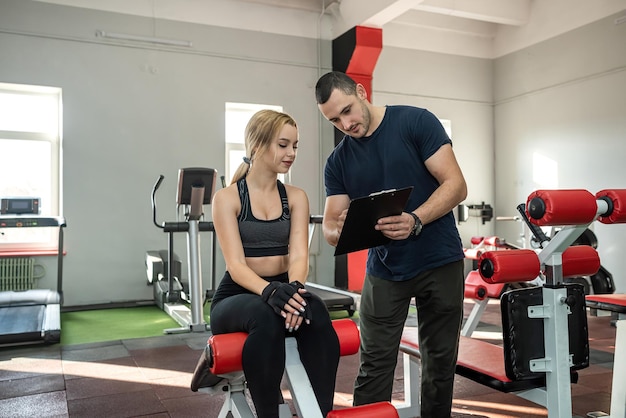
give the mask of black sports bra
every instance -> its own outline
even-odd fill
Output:
[[[241,178],[237,183],[241,205],[241,211],[239,215],[238,220],[240,235],[246,257],[256,257],[282,255],[288,255],[288,248],[290,232],[290,214],[286,190],[284,185],[277,179],[277,185],[282,205],[282,213],[279,218],[271,220],[260,220],[254,217],[251,207],[249,194],[245,178]]]

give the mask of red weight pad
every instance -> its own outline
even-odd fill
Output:
[[[486,245],[495,246],[497,246],[501,244],[501,241],[499,237],[495,236],[488,236],[490,237],[485,237],[484,241]]]
[[[470,240],[470,241],[472,245],[477,245],[481,243],[483,241],[484,237],[482,236],[472,236]]]
[[[569,225],[578,225],[590,223],[595,219],[597,212],[597,204],[596,197],[586,190],[578,189],[573,189],[569,190],[539,190],[530,194],[527,200],[526,207],[526,211],[530,221],[534,224],[542,226]]]
[[[213,362],[210,366],[212,374],[219,375],[242,370],[242,349],[248,334],[244,332],[233,333],[214,335],[210,337],[208,342],[212,354]]]
[[[622,223],[626,223],[626,189],[618,189],[614,190],[603,190],[596,193],[596,198],[606,200],[609,205],[609,212],[599,217],[598,220],[603,223],[607,224]]]
[[[360,343],[360,336],[358,328],[355,322],[350,319],[341,319],[332,321],[333,326],[339,339],[340,347],[340,355],[342,356],[355,354],[358,352]]]
[[[599,256],[597,252],[593,247],[587,245],[569,246],[562,254],[562,274],[564,278],[582,276],[591,276],[597,273],[601,265]]]
[[[483,253],[478,262],[480,275],[486,283],[504,283],[526,281],[534,280],[540,274],[540,263],[537,255],[533,250],[527,249],[517,249],[519,250],[495,251],[490,251]]]
[[[398,418],[399,416],[395,407],[390,402],[380,402],[376,403],[364,405],[338,410],[330,411],[325,418]]]
[[[487,291],[486,286],[481,284],[465,283],[464,292],[464,297],[479,300],[484,300],[487,296]]]
[[[209,338],[208,343],[213,354],[213,363],[210,367],[213,374],[218,375],[229,373],[242,370],[242,358],[241,353],[248,334],[244,332],[236,332],[232,333],[214,335]],[[340,347],[340,355],[350,355],[358,352],[360,340],[358,328],[356,324],[350,318],[331,321],[339,339]]]
[[[586,295],[587,306],[598,309],[625,314],[626,314],[626,294],[593,294],[591,295]]]
[[[464,249],[464,254],[467,259],[476,260],[479,258],[482,253],[483,253],[484,249],[470,248],[468,249]]]
[[[468,297],[476,299],[481,300],[487,297],[494,298],[499,298],[505,285],[504,283],[488,283],[484,281],[480,274],[478,270],[471,270],[468,274],[465,280],[465,297]],[[472,291],[468,289],[474,289],[478,292],[483,293],[479,291],[481,287],[486,291],[485,295],[481,298],[476,297],[471,295]]]

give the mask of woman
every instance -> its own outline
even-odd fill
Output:
[[[259,418],[278,418],[278,406],[282,399],[280,386],[285,364],[284,337],[294,336],[297,340],[300,357],[309,377],[323,416],[332,410],[336,373],[339,360],[339,343],[324,302],[304,288],[308,272],[308,239],[309,205],[307,196],[302,189],[281,183],[277,175],[287,173],[295,160],[298,143],[297,123],[287,114],[269,110],[261,110],[252,116],[245,130],[246,157],[236,172],[230,185],[216,193],[212,205],[212,215],[216,233],[226,264],[226,272],[213,297],[210,322],[212,333],[219,334],[243,331],[249,333],[242,352],[242,363],[249,390]]]

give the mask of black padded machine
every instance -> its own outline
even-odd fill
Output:
[[[353,296],[351,296],[349,292],[315,283],[308,281],[305,286],[308,291],[317,295],[324,301],[326,306],[329,311],[339,311],[346,310],[351,318],[356,310],[356,304]],[[311,242],[316,225],[322,223],[323,219],[323,215],[310,215],[309,230],[309,247]]]
[[[60,342],[61,334],[61,324],[60,311],[63,300],[62,293],[63,245],[63,229],[66,225],[65,219],[61,217],[46,217],[27,214],[23,215],[0,215],[0,228],[58,227],[57,289],[34,289],[18,291],[0,291],[0,346],[6,346],[41,343],[52,344]]]

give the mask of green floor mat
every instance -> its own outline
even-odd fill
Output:
[[[71,345],[97,342],[112,341],[125,339],[151,337],[164,335],[163,330],[170,328],[176,328],[180,326],[174,320],[156,306],[145,306],[141,307],[107,309],[67,312],[61,313],[61,345]],[[329,313],[333,320],[349,317],[346,311],[334,311]],[[206,321],[210,323],[210,302],[204,305],[204,316]],[[353,318],[358,318],[358,312],[353,315]]]
[[[164,329],[180,327],[174,320],[156,306],[147,306],[145,307],[122,308],[66,312],[61,314],[61,345],[69,345],[125,339],[158,336],[163,335]]]

